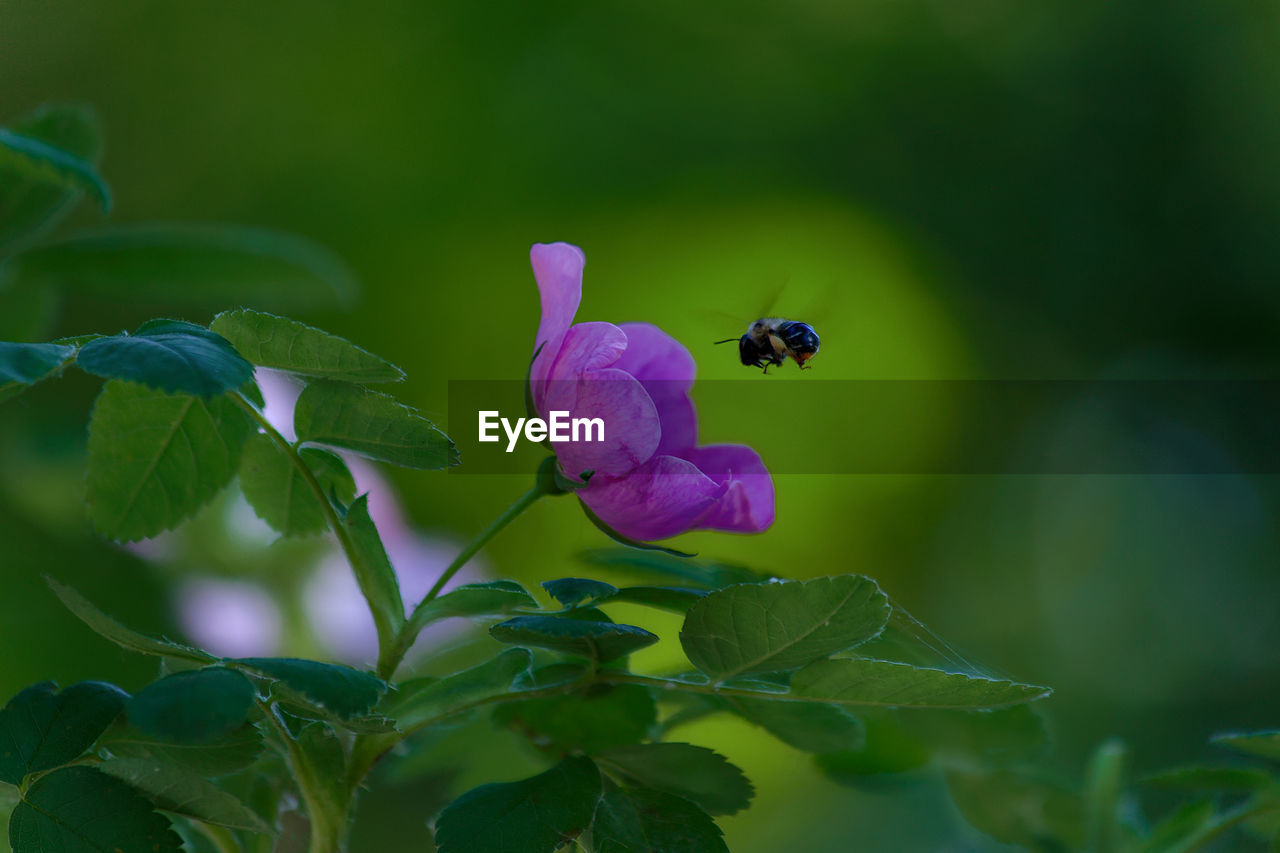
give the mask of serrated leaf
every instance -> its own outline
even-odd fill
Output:
[[[551,597],[566,607],[573,607],[589,601],[610,598],[618,592],[618,588],[605,582],[583,578],[561,578],[556,580],[544,581],[541,585]]]
[[[619,589],[606,603],[633,603],[678,613],[685,613],[702,598],[708,594],[706,590],[677,587],[645,586],[632,586]]]
[[[496,707],[493,716],[494,722],[520,732],[537,746],[562,754],[577,751],[590,753],[641,741],[656,720],[656,704],[648,688],[637,685],[591,685],[571,693],[506,703]],[[534,686],[543,686],[548,682],[539,682],[536,671]]]
[[[24,179],[41,183],[60,189],[85,191],[96,198],[105,213],[111,206],[111,192],[92,163],[39,139],[0,128],[0,169],[13,173]]]
[[[0,780],[17,786],[27,774],[50,769],[71,762],[88,750],[124,708],[128,694],[113,685],[100,682],[83,682],[73,685],[57,694],[54,682],[45,682],[25,689],[12,698],[0,712]]]
[[[225,737],[245,723],[256,694],[253,686],[243,674],[222,666],[181,672],[164,677],[142,689],[128,702],[127,713],[130,724],[142,732],[180,743],[209,743]]]
[[[75,357],[76,347],[53,344],[28,344],[0,342],[0,401],[10,398],[33,384],[60,373]]]
[[[96,765],[100,771],[123,781],[145,794],[157,808],[215,825],[261,833],[271,833],[272,829],[251,810],[232,795],[202,778],[185,771],[173,765],[146,759],[126,758],[113,758]]]
[[[130,380],[151,388],[172,393],[184,393],[207,398],[235,389],[253,379],[253,367],[221,336],[195,324],[174,320],[150,320],[133,333],[98,338],[83,345],[77,356],[77,365],[89,373],[106,378]]]
[[[558,618],[553,616],[519,616],[490,627],[490,634],[501,642],[516,645],[532,646],[602,662],[611,661],[657,642],[658,637],[639,627],[605,622]]]
[[[827,655],[853,647],[877,635],[884,628],[890,609],[887,599],[873,580],[855,574],[807,581],[734,585],[707,595],[689,610],[679,637],[691,662],[718,682],[749,673],[785,671],[798,668]]]
[[[415,625],[419,628],[438,620],[453,617],[469,617],[506,614],[520,608],[532,608],[537,606],[536,601],[520,584],[509,580],[494,581],[461,585],[429,602],[415,613]]]
[[[752,723],[761,727],[783,742],[803,751],[822,753],[855,750],[862,746],[864,734],[862,722],[842,709],[829,705],[776,701],[735,696],[721,698],[724,707]]]
[[[215,317],[210,328],[230,341],[246,359],[256,365],[315,378],[335,379],[359,384],[403,381],[405,374],[400,368],[342,338],[290,319],[247,309],[223,312]]]
[[[519,782],[484,785],[462,795],[444,810],[435,825],[435,839],[439,853],[549,853],[576,838],[587,829],[603,792],[600,772],[589,758],[573,757],[564,760],[544,773]]]
[[[663,742],[626,746],[604,751],[596,758],[606,770],[623,776],[632,782],[685,798],[712,814],[731,814],[746,808],[754,794],[753,786],[740,769],[711,749],[684,743]]]
[[[253,724],[246,724],[217,739],[204,743],[178,743],[143,732],[132,726],[122,726],[109,731],[99,742],[99,747],[118,757],[142,759],[171,764],[203,777],[217,777],[235,773],[252,765],[263,752],[262,732]]]
[[[11,170],[0,170],[0,250],[45,232],[70,211],[79,195],[79,189],[70,189],[27,178]],[[88,163],[96,163],[101,151],[100,133],[96,119],[87,109],[71,105],[46,105],[12,123],[10,129],[26,137],[37,139]]]
[[[527,649],[507,649],[488,661],[466,670],[438,679],[414,679],[398,685],[398,691],[387,698],[386,713],[398,721],[405,731],[414,729],[441,716],[450,710],[476,704],[494,696],[509,692],[517,676],[528,671],[533,658]]]
[[[1212,766],[1187,766],[1164,771],[1145,777],[1142,781],[1146,784],[1154,787],[1183,790],[1216,790],[1238,792],[1248,792],[1267,788],[1280,782],[1273,774],[1256,768]]]
[[[181,850],[181,841],[171,828],[168,820],[153,810],[152,804],[123,782],[89,767],[73,766],[50,773],[34,782],[10,818],[9,837],[14,853],[177,853]]]
[[[107,382],[95,405],[89,428],[89,457],[86,500],[90,518],[100,533],[117,540],[130,541],[151,537],[178,525],[202,507],[229,483],[237,471],[243,444],[257,430],[252,420],[227,396],[208,400],[186,395],[171,395],[128,382]]]
[[[697,560],[657,551],[637,550],[630,548],[591,549],[580,555],[583,560],[591,564],[613,569],[628,569],[646,575],[674,578],[710,589],[718,589],[734,584],[763,582],[771,579],[771,575],[735,565]]]
[[[1267,730],[1251,732],[1225,733],[1215,735],[1211,740],[1214,744],[1232,749],[1246,754],[1253,755],[1273,760],[1280,761],[1280,731]]]
[[[372,459],[415,469],[436,470],[458,464],[459,458],[451,440],[418,412],[388,395],[355,385],[329,380],[319,380],[308,385],[299,396],[294,412],[294,425],[299,441],[344,449]]]
[[[1029,849],[1082,849],[1084,810],[1079,797],[1057,783],[1005,770],[986,774],[978,773],[948,772],[946,778],[953,797],[962,814],[974,826],[1002,843],[1020,845]]]
[[[293,658],[238,658],[228,662],[281,681],[313,702],[344,720],[365,715],[378,703],[388,684],[374,676],[347,666]]]
[[[279,310],[336,306],[347,303],[357,290],[348,268],[328,250],[300,237],[264,229],[239,226],[152,224],[96,229],[22,253],[10,262],[10,273],[16,285],[57,287],[76,293],[116,300],[121,299],[216,309],[232,304]]]
[[[721,831],[712,818],[690,801],[664,792],[635,787],[614,788],[606,792],[597,809],[591,832],[591,849],[597,853],[728,853]]]
[[[46,582],[64,605],[78,618],[99,635],[126,649],[145,654],[179,659],[201,664],[213,662],[217,658],[201,650],[166,640],[153,638],[128,628],[103,612],[72,588],[46,576]]]
[[[381,647],[385,644],[390,645],[405,623],[405,609],[396,574],[368,509],[368,494],[356,499],[347,510],[343,522],[357,556],[352,566],[358,585],[370,608]]]
[[[303,475],[284,451],[267,435],[259,434],[251,437],[245,445],[239,469],[240,485],[245,498],[258,516],[283,536],[299,536],[316,534],[327,530],[328,524],[324,509]],[[345,504],[350,503],[355,495],[354,479],[343,461],[335,454],[315,448],[302,448],[299,454],[327,495],[332,495]]]
[[[1004,707],[1045,697],[1053,691],[1046,687],[971,676],[883,661],[860,659],[832,659],[817,661],[795,673],[791,682],[791,695],[803,699],[821,701],[836,705],[973,710]]]

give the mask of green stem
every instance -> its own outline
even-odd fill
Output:
[[[348,796],[344,802],[339,802],[325,793],[325,781],[322,777],[322,771],[312,764],[311,757],[292,735],[279,717],[274,706],[259,699],[258,704],[285,746],[287,762],[301,794],[309,822],[309,838],[308,853],[340,853],[347,815],[352,803],[352,798]]]
[[[420,632],[431,620],[430,602],[437,598],[444,587],[491,539],[540,498],[551,493],[541,478],[536,484],[497,518],[468,545],[458,555],[442,573],[402,627],[392,647],[392,652],[379,662],[378,675],[384,679],[391,678]]]
[[[398,631],[404,626],[388,624],[378,617],[379,610],[370,592],[372,571],[366,564],[363,556],[356,546],[349,532],[314,473],[302,458],[298,451],[242,393],[236,392],[232,397],[262,428],[267,436],[281,449],[301,475],[320,505],[328,525],[336,537],[352,569],[361,591],[374,617],[378,635],[380,654],[379,672],[383,669],[381,662],[389,656]]]

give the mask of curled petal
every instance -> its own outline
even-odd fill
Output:
[[[535,402],[541,403],[540,384],[546,377],[575,315],[581,299],[582,279],[585,257],[580,249],[567,243],[535,244],[530,250],[530,259],[539,291],[541,308],[541,318],[534,346],[537,356],[531,366],[530,379],[533,384]]]
[[[662,426],[662,439],[656,453],[683,456],[697,444],[698,431],[696,413],[690,392],[696,373],[696,365],[692,356],[684,346],[656,326],[644,323],[628,323],[619,326],[627,338],[626,349],[613,366],[629,373],[639,380],[654,401]]]
[[[628,538],[644,541],[659,540],[680,534],[698,526],[703,515],[714,507],[727,488],[712,481],[687,460],[665,455],[656,456],[624,477],[604,480],[593,479],[589,487],[576,493],[582,501],[607,525]]]
[[[614,365],[627,348],[627,336],[618,326],[604,322],[587,322],[572,326],[563,337],[559,351],[546,378],[548,382],[574,381],[585,372]]]
[[[655,405],[642,385],[627,373],[612,368],[582,372],[576,379],[556,379],[547,384],[545,417],[556,411],[567,412],[570,419],[598,419],[603,422],[604,441],[582,439],[599,437],[594,431],[582,435],[579,441],[552,442],[564,473],[576,478],[588,470],[602,476],[614,476],[627,473],[652,458],[661,439],[661,427]]]
[[[725,493],[698,526],[715,529],[748,533],[762,532],[772,524],[775,516],[775,497],[772,479],[758,453],[748,446],[724,444],[702,447],[691,452],[685,457],[713,481],[725,487]]]

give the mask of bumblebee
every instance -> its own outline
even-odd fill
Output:
[[[793,359],[801,369],[808,369],[807,361],[818,352],[820,344],[819,338],[813,327],[807,323],[776,318],[761,318],[750,325],[746,334],[737,339],[732,338],[714,343],[720,344],[738,341],[740,358],[743,365],[761,367],[766,374],[769,365],[780,366],[788,356]]]

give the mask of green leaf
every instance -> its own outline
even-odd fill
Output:
[[[79,190],[55,185],[25,177],[13,170],[0,170],[0,250],[45,232],[71,210],[79,196]],[[97,163],[101,150],[100,132],[96,118],[87,110],[74,105],[46,105],[12,123],[10,129],[28,138],[37,139],[88,163]]]
[[[225,737],[245,723],[256,694],[253,686],[244,675],[221,666],[181,672],[167,676],[145,687],[130,700],[127,710],[129,722],[140,731],[176,742],[206,744]]]
[[[705,562],[658,551],[636,550],[632,548],[609,548],[588,550],[580,555],[581,559],[591,564],[613,569],[628,569],[642,574],[673,578],[711,589],[717,589],[740,583],[755,583],[770,580],[772,576],[735,565],[713,562]]]
[[[879,634],[891,611],[886,597],[872,580],[855,574],[806,581],[736,585],[707,595],[689,610],[679,637],[691,662],[718,682],[744,674],[793,670],[832,653],[848,649]]]
[[[172,764],[202,777],[217,777],[235,773],[252,765],[263,752],[262,732],[253,724],[246,724],[215,740],[203,743],[177,743],[143,732],[132,726],[113,727],[99,742],[99,747],[118,757],[142,759]]]
[[[157,303],[215,310],[233,304],[280,310],[336,306],[348,303],[357,289],[349,271],[330,251],[300,237],[263,229],[223,225],[135,225],[97,229],[26,252],[10,261],[10,272],[16,285],[51,286],[105,299]]]
[[[98,765],[99,770],[127,783],[147,796],[157,808],[215,825],[261,833],[271,833],[272,829],[250,809],[230,794],[202,778],[170,764],[145,759],[127,758],[112,758]]]
[[[90,518],[100,533],[117,540],[130,541],[147,538],[174,527],[200,509],[231,481],[237,470],[244,442],[257,430],[252,420],[227,396],[208,400],[186,395],[170,395],[129,382],[113,381],[106,383],[96,403],[90,423],[87,501]]]
[[[600,581],[583,578],[562,578],[543,582],[542,586],[551,597],[566,607],[573,607],[591,601],[609,598],[619,592],[616,586]]]
[[[1280,761],[1280,731],[1267,730],[1251,732],[1225,733],[1216,735],[1210,740],[1214,743],[1240,752],[1273,760]]]
[[[739,768],[711,749],[684,743],[669,743],[664,742],[626,746],[609,750],[596,757],[606,771],[620,775],[632,782],[685,798],[712,814],[732,814],[746,808],[754,794],[752,785]]]
[[[1050,781],[1003,770],[987,774],[980,773],[948,772],[946,778],[953,797],[962,814],[972,825],[1005,844],[1019,845],[1032,850],[1083,850],[1084,809],[1078,797],[1060,785]]]
[[[632,586],[619,589],[606,603],[633,603],[678,613],[685,613],[708,593],[704,590],[676,587],[646,586]]]
[[[69,763],[88,750],[123,709],[129,695],[113,685],[99,682],[81,682],[55,694],[56,684],[46,681],[21,691],[0,711],[0,780],[17,786],[28,773],[46,770]]]
[[[866,716],[863,720],[864,733],[863,742],[853,749],[815,755],[815,762],[825,775],[838,783],[855,788],[876,788],[885,780],[917,769],[929,762],[932,753],[920,740],[905,729],[900,718],[884,714]]]
[[[817,661],[795,673],[791,682],[791,696],[839,705],[973,710],[1004,707],[1045,697],[1052,692],[1046,687],[971,676],[883,661],[860,659],[833,659]]]
[[[46,582],[61,601],[70,611],[96,633],[126,649],[140,653],[184,660],[200,664],[212,663],[216,658],[201,650],[166,640],[153,638],[128,628],[104,613],[75,590],[47,576]]]
[[[7,399],[36,383],[61,373],[76,355],[76,347],[53,344],[27,344],[0,342],[0,401]]]
[[[1212,766],[1189,766],[1171,769],[1145,777],[1142,781],[1146,784],[1154,787],[1179,790],[1217,790],[1235,792],[1248,792],[1265,789],[1280,782],[1273,774],[1256,768]]]
[[[90,767],[72,766],[42,776],[31,787],[13,813],[10,823],[10,840],[14,853],[167,853],[180,853],[181,841],[171,828],[168,820],[154,811],[151,804],[127,784]]]
[[[980,767],[1014,766],[1028,762],[1043,750],[1047,743],[1047,734],[1043,720],[1030,703],[1000,709],[972,711],[910,709],[891,713],[906,732],[918,739],[921,744],[936,752],[945,767],[968,770]]]
[[[1194,849],[1187,843],[1212,827],[1215,821],[1216,811],[1212,800],[1205,799],[1185,804],[1157,823],[1142,848],[1143,853],[1169,853]]]
[[[458,464],[458,455],[452,441],[419,413],[390,396],[358,386],[330,380],[320,380],[307,386],[298,398],[294,414],[295,431],[300,441],[345,449],[369,458],[410,468],[435,470]]]
[[[435,838],[439,853],[549,853],[576,838],[588,828],[603,792],[600,771],[589,758],[571,756],[538,776],[516,782],[484,785],[465,793],[444,810],[435,825]]]
[[[856,750],[863,745],[864,732],[862,722],[840,708],[828,705],[777,701],[733,696],[720,699],[724,707],[752,723],[761,727],[783,742],[803,751],[822,753]]]
[[[1121,837],[1118,810],[1123,783],[1125,759],[1128,752],[1121,741],[1109,740],[1100,745],[1091,758],[1085,781],[1085,811],[1086,847],[1094,853],[1111,853],[1119,849]]]
[[[707,814],[688,800],[664,792],[632,787],[620,788],[614,787],[606,792],[597,809],[591,832],[591,849],[596,853],[728,853],[719,828]]]
[[[290,750],[292,770],[296,773],[298,783],[309,802],[319,801],[319,814],[311,814],[313,826],[321,820],[344,820],[349,794],[346,787],[346,774],[347,762],[342,742],[327,724],[317,722],[306,725],[297,735],[296,742]]]
[[[342,338],[293,320],[253,310],[242,309],[221,313],[215,317],[210,328],[227,339],[249,361],[256,365],[315,378],[335,379],[359,384],[402,381],[406,375],[400,368]]]
[[[342,719],[349,719],[367,714],[377,703],[387,688],[386,682],[372,675],[347,666],[293,658],[238,658],[227,662],[279,680],[308,699]]]
[[[507,644],[532,646],[602,662],[608,662],[657,642],[658,637],[639,627],[603,622],[558,618],[553,616],[519,616],[490,627],[490,634],[496,639]]]
[[[639,685],[601,685],[597,684],[566,694],[505,703],[494,708],[493,718],[496,723],[520,732],[539,747],[548,748],[559,754],[577,751],[592,753],[605,749],[635,743],[643,739],[656,719],[656,707],[651,691]],[[535,671],[534,686],[541,686]]]
[[[419,628],[441,619],[453,617],[470,617],[505,614],[520,608],[531,608],[537,606],[536,602],[519,583],[508,580],[461,585],[428,603],[415,614],[415,622]]]
[[[353,570],[359,587],[371,610],[380,644],[390,644],[399,633],[405,622],[405,610],[396,574],[368,509],[368,494],[359,497],[348,508],[343,521],[358,558],[353,564]]]
[[[242,492],[255,513],[273,529],[285,536],[299,536],[317,534],[328,529],[327,519],[323,508],[304,477],[287,454],[266,434],[258,434],[250,438],[244,448],[239,471]],[[314,448],[303,448],[299,454],[327,495],[332,495],[344,503],[351,503],[355,493],[354,479],[342,460],[330,452]]]
[[[533,658],[527,649],[507,649],[488,661],[464,671],[438,679],[414,679],[398,685],[398,691],[390,695],[385,705],[386,713],[398,721],[405,731],[415,729],[446,714],[452,709],[462,708],[478,704],[491,697],[509,692],[517,676],[528,671]]]
[[[61,189],[86,191],[97,199],[103,211],[110,211],[112,194],[92,163],[39,139],[0,128],[0,170],[16,174],[25,179]]]
[[[173,393],[180,392],[208,398],[235,389],[252,379],[253,367],[221,336],[195,324],[173,320],[151,320],[139,327],[134,333],[98,338],[85,344],[78,353],[77,365],[89,373],[106,378],[131,380],[154,389]]]

